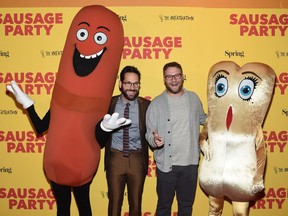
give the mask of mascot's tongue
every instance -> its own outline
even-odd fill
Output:
[[[226,126],[227,130],[229,130],[232,120],[233,116],[232,107],[230,106],[227,113],[226,120]]]

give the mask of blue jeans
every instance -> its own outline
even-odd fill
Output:
[[[172,166],[172,171],[167,173],[160,171],[157,167],[157,188],[158,200],[156,212],[156,216],[171,216],[171,208],[175,194],[176,192],[176,196],[178,204],[178,216],[192,216],[192,207],[194,202],[197,184],[198,172],[198,165],[190,165],[188,166]]]

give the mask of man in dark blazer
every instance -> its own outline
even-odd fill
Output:
[[[145,179],[147,174],[148,167],[149,153],[148,144],[145,138],[146,128],[145,119],[146,115],[146,111],[149,105],[150,101],[139,96],[141,74],[137,68],[132,66],[127,66],[122,69],[120,75],[119,88],[122,94],[112,97],[108,113],[103,120],[98,123],[96,127],[96,137],[100,145],[105,148],[105,166],[108,189],[108,196],[109,200],[108,211],[108,216],[120,216],[122,206],[125,187],[127,185],[129,208],[129,215],[136,216],[141,216],[141,211],[142,197]],[[125,128],[129,129],[129,148],[126,148],[123,144],[128,134],[125,135]],[[128,117],[124,115],[125,107],[129,106],[129,115]],[[117,128],[117,127],[123,123],[123,127]],[[124,123],[120,121],[124,120],[129,119]]]

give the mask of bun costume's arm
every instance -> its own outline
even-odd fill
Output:
[[[261,125],[257,125],[256,144],[255,149],[256,147],[257,166],[256,174],[253,180],[254,185],[253,185],[252,189],[252,193],[255,194],[263,190],[264,189],[263,176],[264,171],[266,163],[266,158],[267,154],[264,140],[263,135],[263,131]]]
[[[208,118],[206,118],[206,120],[204,124],[200,134],[199,137],[199,143],[202,154],[203,152],[204,157],[206,160],[210,160],[211,156],[211,151],[210,153],[209,145],[207,141],[208,137]]]

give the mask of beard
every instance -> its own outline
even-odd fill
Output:
[[[165,82],[166,89],[171,93],[173,94],[177,94],[182,91],[183,87],[183,82],[184,84],[183,80],[177,87],[178,88],[175,88],[171,87],[171,84]]]
[[[127,100],[132,101],[137,98],[139,94],[139,90],[124,90],[122,87],[120,90],[122,94]],[[129,93],[130,91],[130,95]]]

